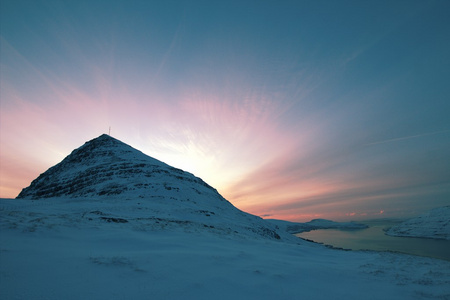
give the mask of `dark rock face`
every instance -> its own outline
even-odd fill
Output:
[[[148,156],[116,139],[104,134],[99,137],[88,142],[74,151],[62,161],[49,169],[33,181],[29,187],[23,189],[17,198],[29,198],[34,199],[66,196],[75,197],[119,195],[127,191],[132,191],[162,185],[164,189],[177,191],[181,188],[174,186],[173,182],[181,181],[193,183],[193,187],[198,186],[216,191],[201,179],[181,170],[172,167]],[[164,177],[164,183],[152,180],[156,177]]]

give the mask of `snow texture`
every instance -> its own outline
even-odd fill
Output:
[[[450,240],[450,206],[446,206],[433,209],[426,213],[415,218],[407,220],[396,226],[394,226],[387,230],[386,234],[393,236],[418,237]]]
[[[41,175],[15,199],[0,199],[0,299],[450,299],[450,262],[435,259],[391,253],[340,251],[301,240],[286,232],[284,228],[237,209],[199,178],[158,161],[108,136],[101,136],[76,150],[60,163]]]

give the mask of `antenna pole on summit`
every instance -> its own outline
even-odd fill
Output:
[[[110,137],[111,133],[110,135],[111,131],[111,126],[109,128],[109,132],[108,134]]]

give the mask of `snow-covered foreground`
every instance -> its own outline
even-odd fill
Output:
[[[436,208],[418,217],[409,219],[396,226],[390,228],[386,233],[387,234],[393,236],[419,237],[450,240],[450,206]]]
[[[201,179],[157,160],[107,135],[102,135],[76,149],[62,161],[42,174],[20,193],[17,200],[0,199],[0,299],[242,299],[450,299],[450,262],[389,253],[337,251],[299,239],[285,231],[285,223],[272,223],[239,210]],[[319,220],[320,226],[330,226],[330,221]]]
[[[2,199],[0,203],[1,214],[0,241],[0,299],[7,299],[450,299],[450,262],[420,257],[389,253],[338,251],[300,240],[285,238],[280,239],[244,231],[243,227],[227,224],[229,231],[202,213],[186,222],[171,217],[171,213],[154,210],[163,207],[152,204],[128,202],[122,205],[118,202],[95,199],[66,199],[39,201]],[[145,219],[141,217],[143,211],[152,218]]]

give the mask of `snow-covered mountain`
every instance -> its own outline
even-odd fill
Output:
[[[42,174],[18,195],[17,199],[32,199],[41,201],[58,198],[53,208],[67,208],[69,211],[60,211],[67,217],[74,211],[79,211],[71,217],[78,224],[83,221],[99,221],[128,223],[129,226],[144,228],[175,226],[180,226],[187,230],[206,230],[229,234],[262,237],[272,239],[284,239],[294,241],[291,235],[287,234],[273,225],[256,216],[240,211],[220,195],[217,191],[202,180],[187,172],[170,166],[143,153],[106,134],[92,140],[75,150],[62,161]],[[71,204],[62,207],[61,202],[66,202],[72,198]],[[47,222],[58,222],[46,217]],[[72,202],[76,199],[82,205]],[[45,222],[41,220],[40,226]]]
[[[407,220],[398,225],[392,227],[387,230],[386,234],[393,236],[418,237],[440,239],[450,240],[450,206],[441,207],[435,208],[424,214]]]
[[[201,188],[203,193],[208,188],[216,194],[214,190],[200,179],[188,173],[170,166],[162,162],[148,156],[126,144],[108,135],[104,134],[99,137],[87,142],[82,146],[75,150],[62,161],[49,169],[32,182],[30,186],[22,190],[17,198],[27,198],[36,199],[65,196],[77,197],[107,196],[133,193],[133,196],[144,196],[150,193],[160,193],[161,189],[164,195],[172,188],[168,185],[174,181],[178,184],[186,182],[194,188]]]
[[[199,178],[154,159],[107,135],[103,135],[75,150],[61,162],[42,174],[20,193],[17,199],[0,199],[0,299],[262,299],[450,299],[450,262],[441,260],[399,254],[332,250],[320,245],[303,241],[286,232],[282,222],[273,224],[258,217],[240,211]],[[330,226],[329,222],[321,220],[313,222],[317,226]]]

